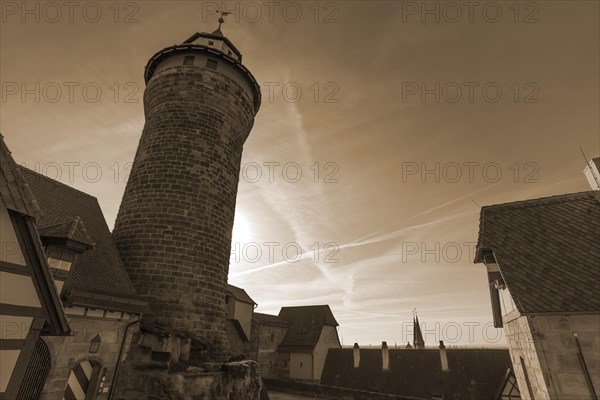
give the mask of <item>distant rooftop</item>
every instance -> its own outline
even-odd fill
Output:
[[[339,325],[328,305],[316,305],[312,306],[282,307],[279,314],[279,318],[288,323],[290,327],[279,348],[284,351],[292,349],[310,351],[315,347],[319,340],[321,332],[324,326],[332,326],[336,327]]]
[[[344,348],[342,349],[329,349],[320,383],[324,385],[337,386],[381,393],[409,396],[419,399],[431,399],[435,396],[441,396],[445,399],[495,399],[503,385],[507,372],[512,367],[508,350],[496,349],[447,349],[447,354],[449,371],[445,372],[441,370],[439,349],[389,349],[389,371],[382,371],[382,349],[360,349],[360,362],[358,368],[354,368],[353,349]]]

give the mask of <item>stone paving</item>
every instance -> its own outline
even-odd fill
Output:
[[[273,391],[269,391],[269,394],[270,400],[315,400],[315,398],[311,397],[307,397],[293,394],[289,394],[280,392]]]

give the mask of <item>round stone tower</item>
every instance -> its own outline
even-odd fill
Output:
[[[144,94],[145,124],[116,221],[113,234],[120,255],[138,294],[149,301],[155,314],[143,316],[142,322],[193,334],[204,340],[215,360],[223,358],[227,353],[225,301],[235,207],[243,145],[253,125],[261,98],[259,86],[249,70],[243,66],[241,52],[221,33],[220,26],[214,33],[196,33],[182,44],[164,48],[151,58],[145,68],[146,88]]]

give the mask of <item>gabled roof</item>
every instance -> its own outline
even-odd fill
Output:
[[[594,191],[589,191],[484,207],[481,211],[479,232],[475,262],[483,262],[485,253],[492,251],[504,280],[520,313],[600,312],[600,217],[600,205]]]
[[[125,270],[105,220],[101,209],[96,198],[29,169],[23,168],[23,175],[29,184],[32,192],[37,198],[44,215],[40,220],[41,226],[55,226],[78,217],[85,225],[85,233],[95,244],[94,248],[79,255],[72,266],[64,290],[66,294],[70,292],[79,293],[84,292],[105,295],[110,299],[116,297],[128,299],[137,299],[136,295],[128,275]],[[86,307],[96,303],[99,307],[109,307],[108,300],[101,296],[78,296],[73,299],[75,304],[78,298],[85,298]],[[132,312],[137,312],[138,307],[133,307]]]
[[[382,371],[382,349],[360,349],[360,361],[358,369],[353,366],[353,348],[334,349],[329,349],[322,374],[320,383],[324,385],[336,386],[387,394],[391,394],[419,399],[432,399],[433,395],[441,396],[445,399],[495,399],[499,389],[504,381],[507,369],[512,366],[508,350],[494,349],[447,349],[449,371],[445,372],[441,371],[440,352],[436,349],[389,349],[389,371]]]
[[[12,157],[11,153],[4,141],[4,136],[0,133],[0,161],[1,165],[0,172],[0,204],[2,204],[8,209],[33,217],[41,217],[41,212],[36,201],[21,173],[21,169],[17,165]]]
[[[0,204],[6,207],[9,211],[9,215],[24,261],[31,276],[36,293],[43,308],[47,323],[46,327],[47,333],[58,335],[69,334],[70,328],[58,291],[45,256],[35,222],[35,218],[42,215],[35,199],[13,158],[7,146],[4,141],[4,137],[0,133]]]
[[[257,304],[247,293],[244,289],[235,286],[230,284],[228,284],[227,289],[228,293],[236,299],[240,301],[252,304]]]
[[[279,318],[289,324],[289,330],[278,348],[283,351],[312,351],[318,342],[324,326],[331,326],[336,327],[339,325],[328,305],[315,305],[312,306],[283,307],[280,311]]]

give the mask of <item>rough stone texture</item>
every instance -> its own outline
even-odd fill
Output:
[[[268,399],[268,394],[263,386],[259,368],[256,362],[248,360],[223,364],[209,361],[207,347],[196,337],[189,337],[188,334],[143,323],[138,331],[134,334],[126,357],[121,365],[114,395],[114,399],[182,399],[241,400]]]
[[[150,302],[155,315],[145,315],[142,321],[191,333],[208,343],[213,359],[224,361],[228,357],[226,330],[225,301],[232,232],[242,149],[253,123],[255,111],[253,101],[236,82],[223,74],[200,66],[179,66],[159,69],[149,81],[144,96],[146,121],[113,232],[119,252],[138,294]]]
[[[75,365],[84,360],[89,360],[101,367],[106,380],[105,387],[109,387],[113,377],[119,352],[128,321],[102,320],[69,315],[72,332],[71,336],[43,336],[51,355],[51,367],[39,400],[49,400],[62,399],[71,370]],[[98,353],[89,353],[91,339],[99,333],[103,339]],[[97,399],[106,399],[108,394],[106,392],[98,395]],[[129,340],[127,342],[126,350],[128,348]],[[129,338],[132,333],[130,329]]]
[[[531,399],[528,391],[524,373],[520,359],[523,358],[535,400],[552,400],[556,399],[575,400],[592,399],[591,394],[586,383],[583,369],[578,360],[578,349],[573,333],[577,333],[581,347],[597,396],[600,396],[600,315],[544,316],[540,315],[535,317],[521,316],[505,324],[505,334],[509,342],[511,357],[523,400]]]
[[[262,400],[269,398],[263,385],[258,364],[249,360],[224,364],[206,362],[194,352],[194,339],[184,337],[173,335],[164,331],[160,332],[156,330],[152,332],[142,330],[136,333],[130,350],[121,367],[115,392],[114,399],[140,400],[145,399],[156,400],[160,399],[183,400],[201,399],[220,400]]]
[[[278,352],[278,346],[283,340],[288,330],[286,326],[262,325],[257,323],[255,329],[253,326],[253,341],[256,345],[254,350],[251,354],[251,357],[256,360],[260,367],[262,376],[266,378],[289,378],[289,360],[290,356],[288,352]]]

